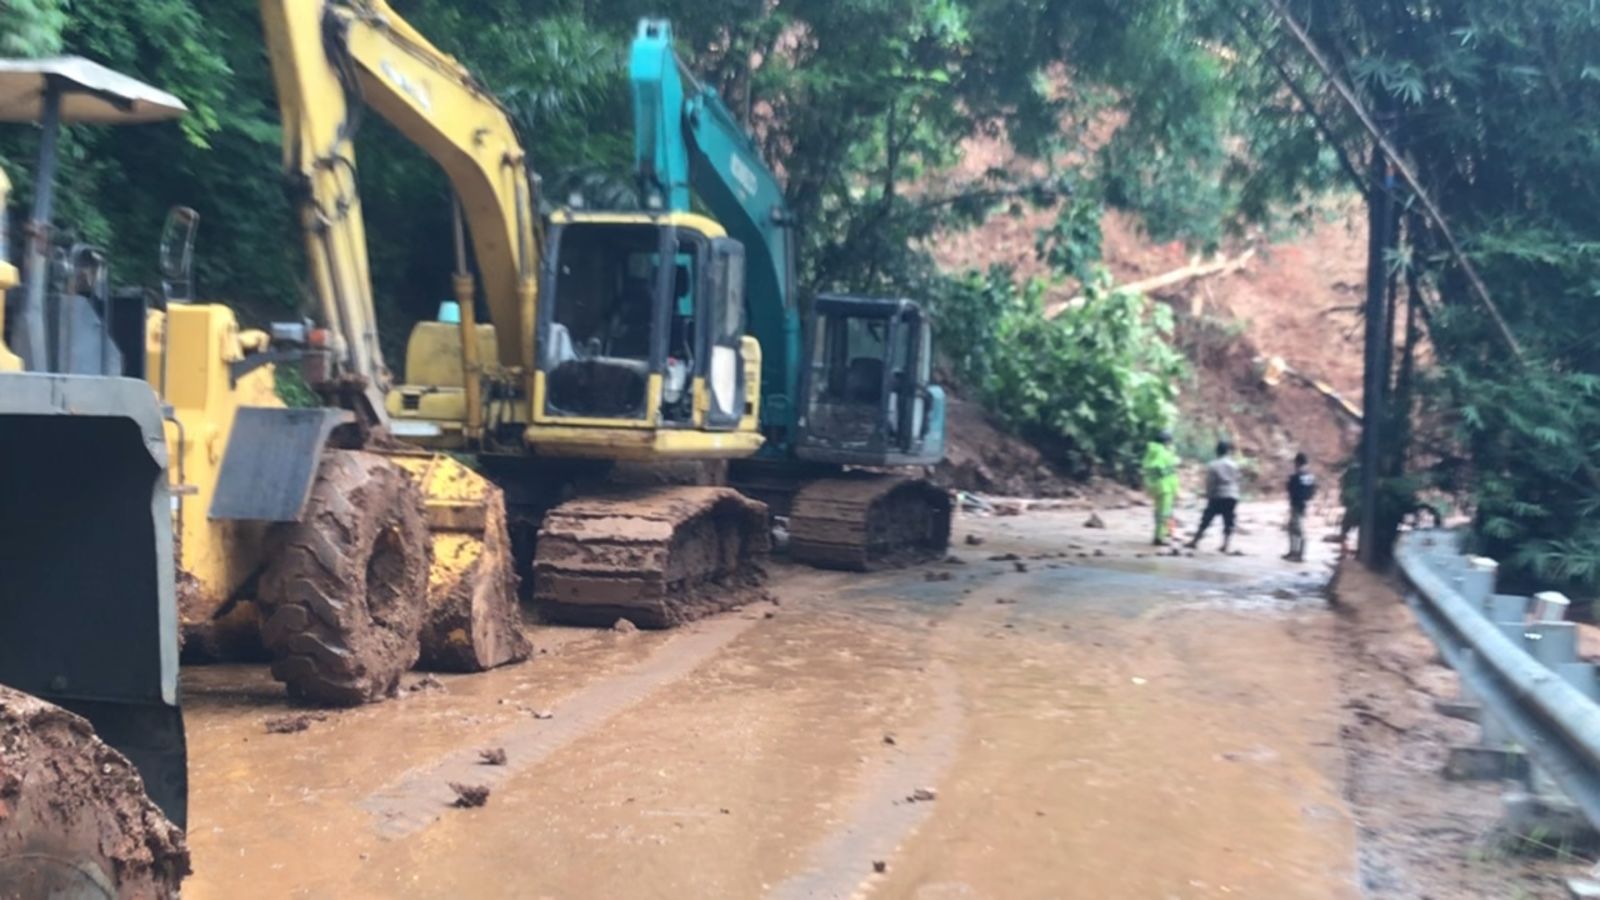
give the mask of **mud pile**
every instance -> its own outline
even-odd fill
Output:
[[[140,776],[127,759],[98,739],[85,719],[35,698],[0,686],[0,899],[100,895],[148,898],[177,898],[181,881],[191,870],[189,853],[183,835],[146,796]]]

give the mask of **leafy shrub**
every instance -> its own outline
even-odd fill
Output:
[[[980,402],[1018,432],[1047,444],[1062,444],[1060,463],[1082,474],[1097,471],[1131,478],[1150,436],[1172,420],[1185,362],[1171,342],[1173,324],[1171,310],[1138,294],[1112,288],[1107,274],[1097,272],[1084,290],[1084,300],[1049,321],[1042,316],[1047,283],[1037,278],[1018,284],[1009,268],[995,267],[985,273],[971,272],[951,281],[933,305],[943,351],[960,379],[975,390]]]

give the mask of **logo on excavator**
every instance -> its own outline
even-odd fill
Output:
[[[389,60],[384,60],[381,64],[382,72],[401,91],[413,99],[424,112],[432,113],[431,97],[425,84],[412,80]]]
[[[742,159],[735,151],[730,156],[730,170],[732,178],[743,191],[745,195],[744,199],[748,199],[756,193],[758,184],[756,174]]]

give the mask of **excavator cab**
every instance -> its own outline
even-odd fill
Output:
[[[531,443],[540,453],[618,458],[746,456],[760,446],[755,424],[759,382],[759,344],[744,335],[744,248],[710,220],[691,214],[593,213],[560,210],[551,217],[542,279]]]
[[[821,294],[814,303],[815,317],[810,331],[801,391],[804,403],[795,453],[804,460],[855,465],[888,466],[936,464],[943,456],[944,395],[941,389],[931,384],[932,328],[920,307],[910,300],[888,300]]]

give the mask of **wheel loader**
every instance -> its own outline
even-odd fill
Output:
[[[176,99],[79,58],[0,62],[0,122],[39,123],[42,157],[34,178],[34,211],[26,229],[28,293],[18,297],[22,318],[9,322],[0,302],[0,334],[20,344],[21,355],[0,339],[0,898],[175,897],[190,861],[181,830],[186,818],[186,751],[178,691],[178,642],[169,461],[161,406],[148,383],[102,367],[116,351],[106,324],[117,318],[102,294],[70,286],[97,281],[97,254],[83,246],[54,247],[49,227],[57,138],[63,122],[133,123],[172,118],[184,109]],[[20,284],[7,249],[7,177],[0,171],[0,301]],[[46,292],[51,273],[76,272],[65,292]]]

